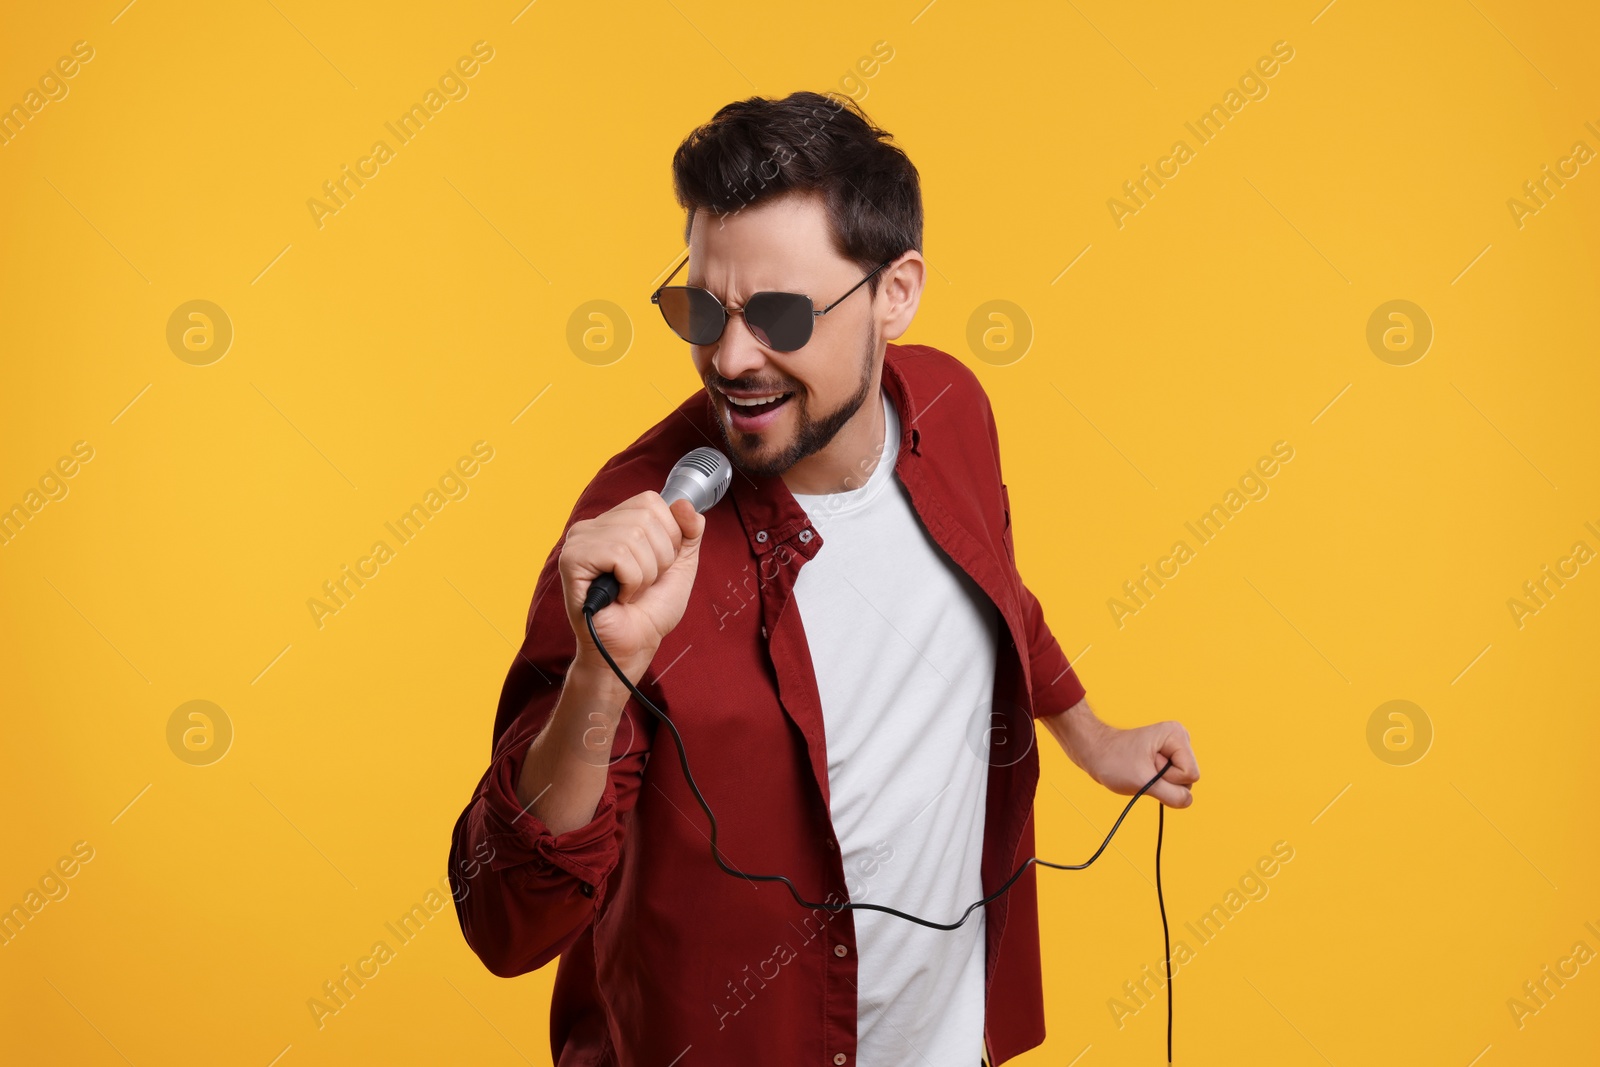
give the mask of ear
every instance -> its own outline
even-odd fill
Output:
[[[915,250],[907,250],[879,274],[882,279],[875,301],[879,322],[879,333],[887,341],[896,340],[907,331],[917,311],[925,279],[925,263],[920,253]]]

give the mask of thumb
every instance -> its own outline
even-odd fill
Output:
[[[691,502],[686,499],[674,500],[670,508],[678,522],[684,538],[681,548],[682,552],[694,553],[698,551],[705,527],[705,516],[695,510]]]

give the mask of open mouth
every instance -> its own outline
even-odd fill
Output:
[[[738,399],[722,394],[733,428],[746,432],[752,432],[762,429],[770,423],[793,396],[794,392],[788,392],[767,400],[752,402]]]

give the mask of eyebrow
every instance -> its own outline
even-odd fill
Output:
[[[795,293],[809,296],[810,294],[800,287],[784,287],[780,285],[752,288],[750,295],[759,292],[776,292]],[[686,277],[684,284],[705,289],[727,304],[728,302],[722,293],[716,291],[706,284],[703,277],[697,280],[692,275]]]

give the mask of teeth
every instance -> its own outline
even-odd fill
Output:
[[[786,395],[782,393],[768,395],[763,397],[745,398],[735,397],[724,394],[727,399],[732,403],[738,406],[757,406]]]

